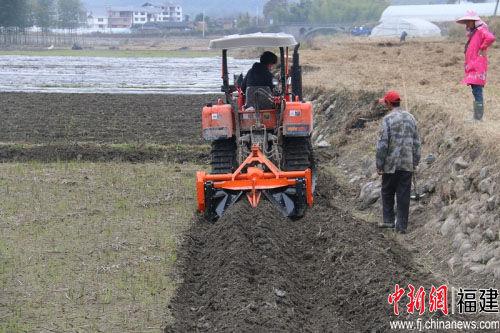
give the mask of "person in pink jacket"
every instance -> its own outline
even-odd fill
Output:
[[[467,33],[468,40],[465,46],[465,76],[462,83],[471,86],[474,98],[473,111],[473,119],[480,121],[483,117],[484,109],[483,88],[486,83],[486,79],[488,64],[487,49],[495,40],[495,36],[488,30],[488,26],[480,18],[475,11],[469,10],[464,17],[459,18],[456,22],[461,24],[465,24]]]

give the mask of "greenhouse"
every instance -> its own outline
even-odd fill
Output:
[[[392,21],[400,19],[416,18],[432,22],[447,22],[454,21],[465,14],[467,10],[473,9],[477,12],[479,16],[493,16],[496,3],[492,2],[488,3],[473,3],[451,4],[423,5],[413,5],[393,6],[389,6],[382,14],[380,21]]]
[[[372,30],[371,37],[400,37],[405,31],[408,37],[436,37],[441,36],[441,32],[439,27],[432,23],[421,19],[413,18],[403,18],[401,19],[397,19],[384,21]]]

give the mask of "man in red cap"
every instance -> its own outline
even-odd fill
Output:
[[[382,175],[382,187],[381,192],[383,207],[383,222],[378,225],[381,227],[395,228],[399,233],[406,233],[409,211],[411,186],[413,173],[418,165],[421,157],[421,145],[416,122],[414,117],[408,112],[401,108],[401,99],[399,93],[395,91],[389,91],[379,102],[387,107],[390,112],[384,117],[380,130],[380,134],[376,149],[376,164],[379,175]],[[397,205],[397,215],[394,210],[395,196]]]

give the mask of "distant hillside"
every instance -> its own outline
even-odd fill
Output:
[[[173,0],[169,2],[178,4],[182,6],[185,14],[189,14],[193,16],[205,10],[206,15],[213,16],[225,16],[233,14],[248,12],[255,16],[258,7],[261,14],[262,12],[262,7],[268,1],[264,0],[242,0],[238,1],[218,0]],[[103,11],[106,5],[115,6],[140,6],[146,2],[150,2],[156,4],[160,4],[168,2],[163,0],[98,0],[83,0],[84,5],[86,6],[88,10]]]

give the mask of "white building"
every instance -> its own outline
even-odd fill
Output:
[[[141,7],[134,10],[133,17],[133,24],[144,24],[150,22],[179,22],[183,21],[182,7],[178,5],[173,4],[161,5],[154,5],[150,3],[144,3]]]
[[[98,31],[101,30],[106,30],[108,27],[109,21],[107,16],[105,15],[97,15],[90,13],[87,17],[87,28]]]
[[[164,6],[162,11],[159,16],[159,21],[163,21],[180,22],[183,20],[182,7],[177,5],[171,4],[167,4],[169,5]]]
[[[143,25],[152,22],[182,22],[183,20],[182,7],[174,4],[161,5],[157,5],[147,2],[140,7],[107,7],[108,15],[108,26],[112,28],[130,28],[134,25]]]
[[[144,24],[148,22],[148,14],[145,9],[140,8],[138,9],[134,9],[133,16],[133,24]]]

